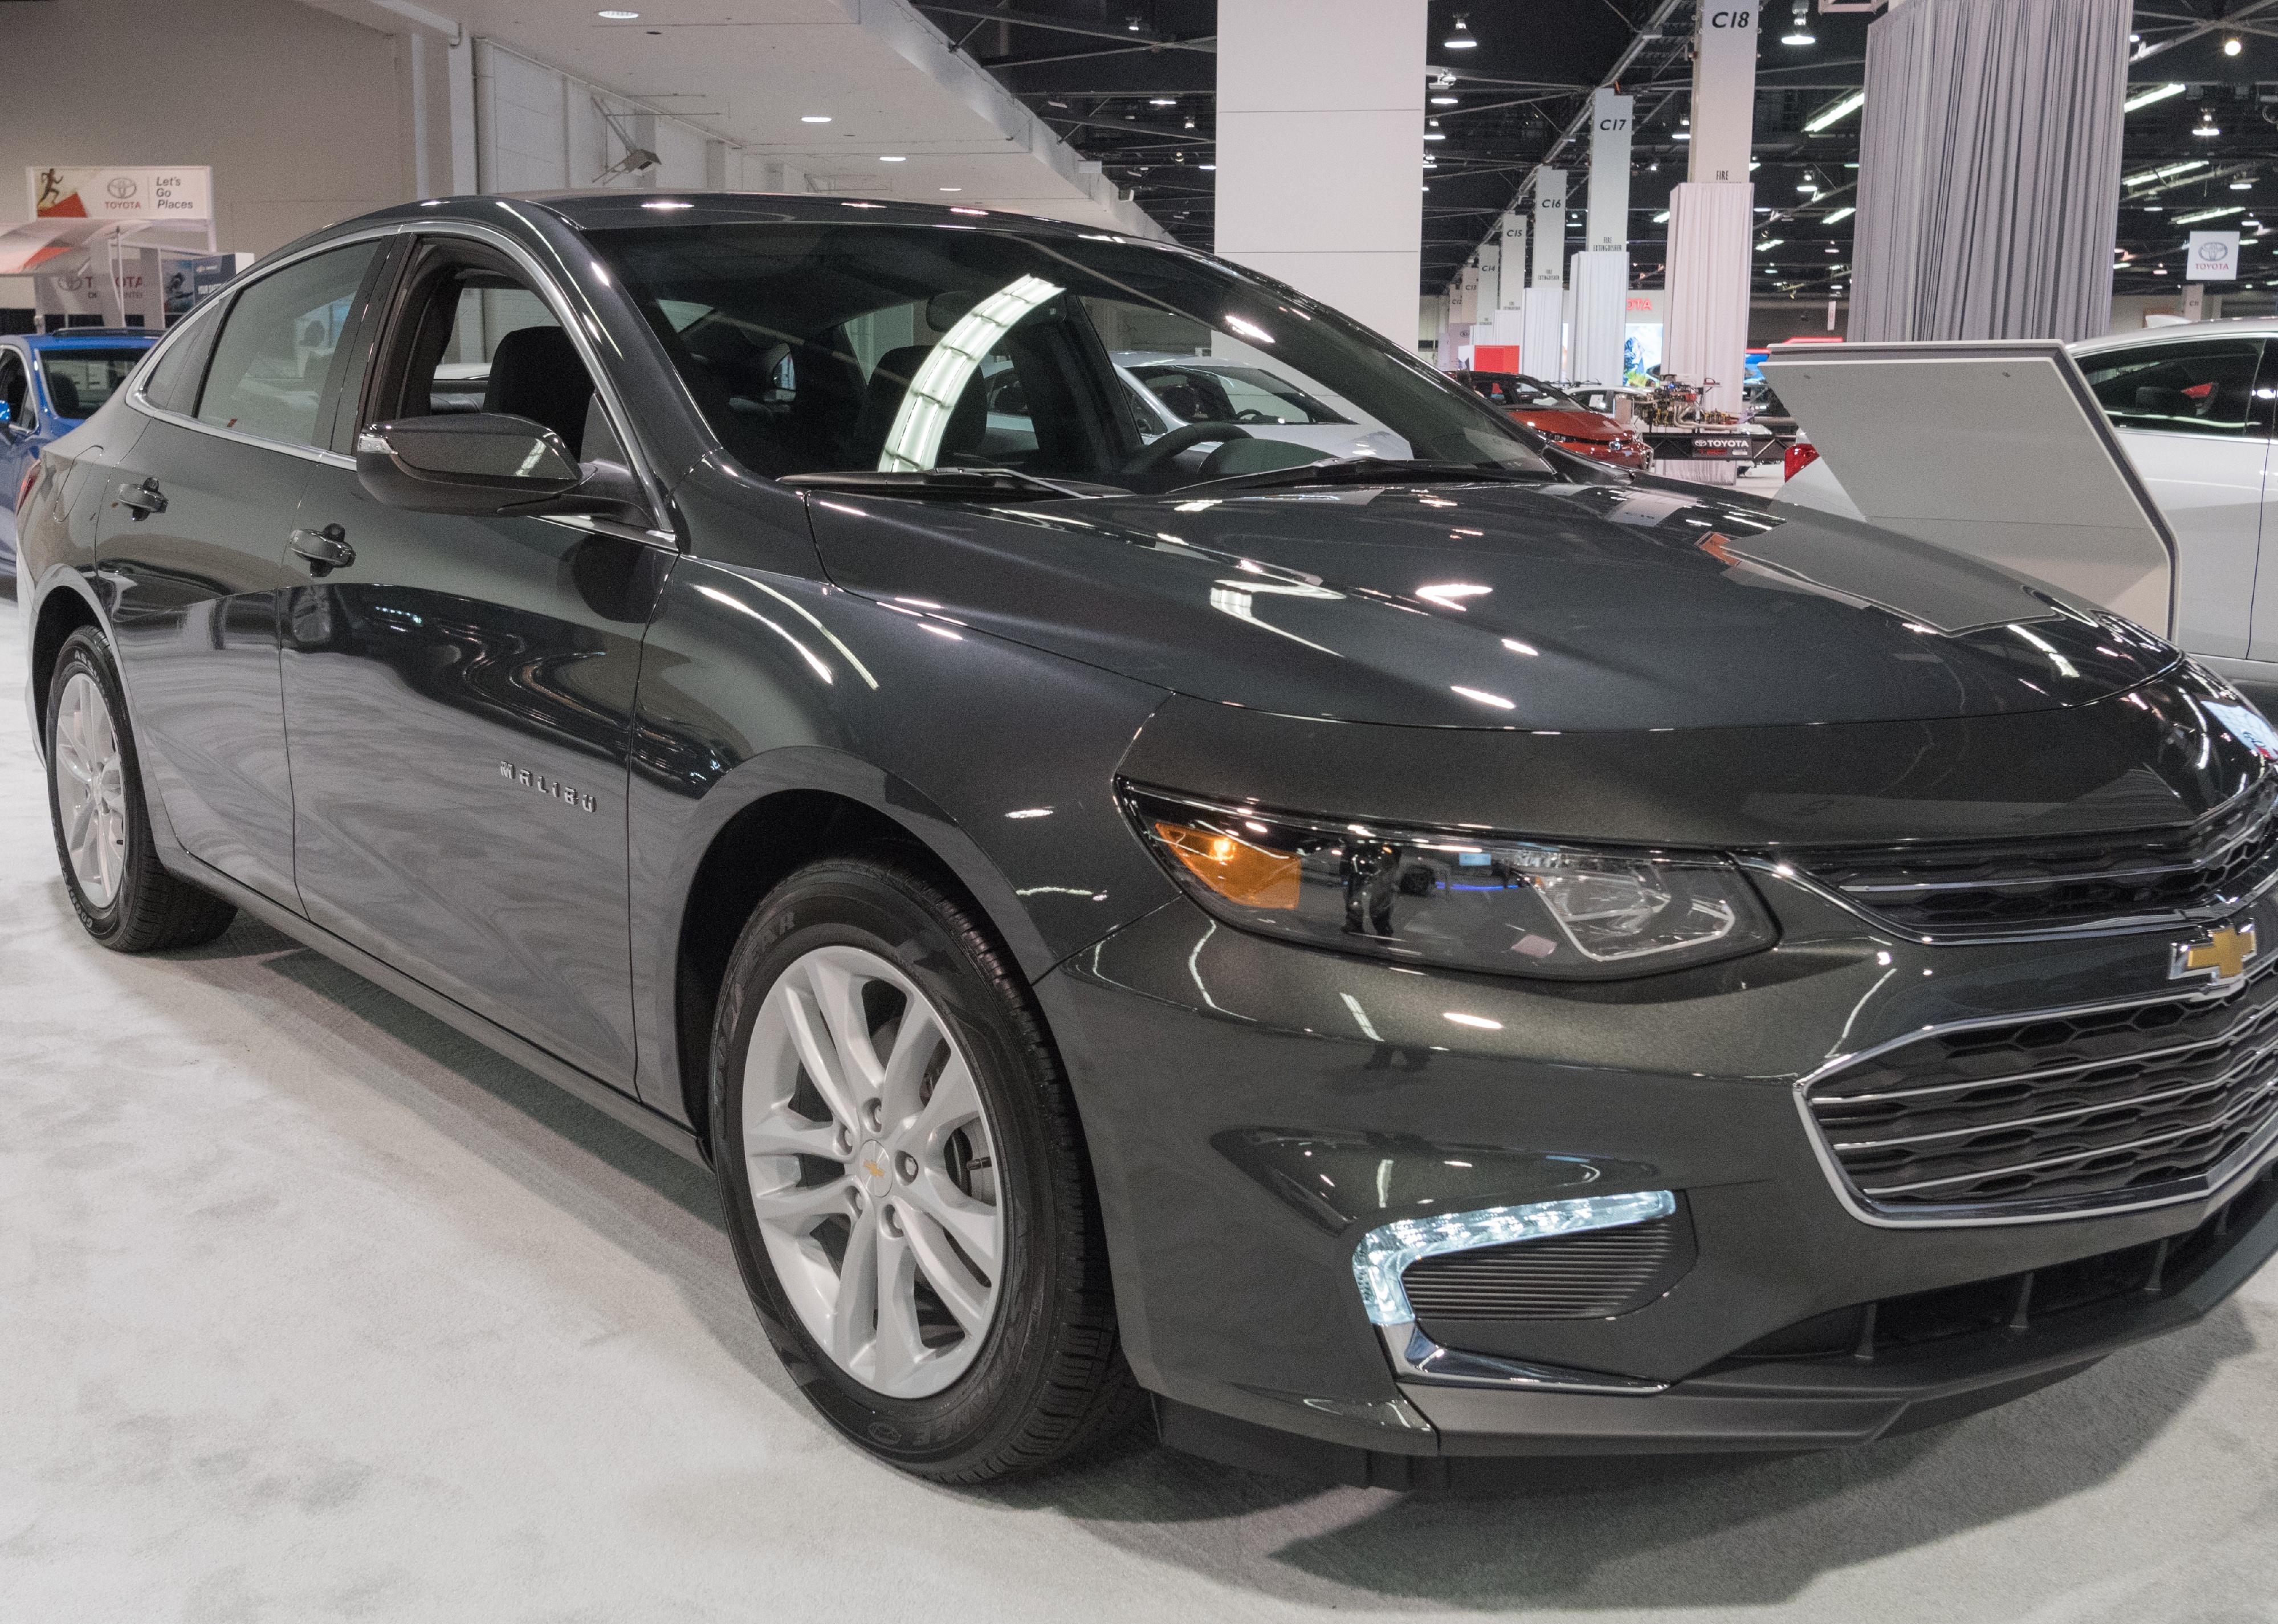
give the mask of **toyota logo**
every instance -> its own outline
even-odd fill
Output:
[[[2201,242],[2197,250],[2198,255],[2203,262],[2218,263],[2227,259],[2230,252],[2229,245],[2226,242],[2218,240]]]
[[[138,189],[137,182],[134,179],[125,176],[116,176],[107,183],[106,190],[111,198],[123,201],[134,196]]]

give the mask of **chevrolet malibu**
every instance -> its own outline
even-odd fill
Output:
[[[1286,287],[1178,247],[984,211],[834,199],[634,194],[444,200],[363,217],[283,249],[172,331],[93,420],[47,449],[22,520],[31,697],[68,897],[96,942],[137,952],[210,940],[240,911],[274,925],[713,1169],[756,1313],[814,1407],[856,1444],[913,1473],[970,1483],[1051,1464],[1133,1422],[1218,1458],[1381,1485],[1444,1483],[1486,1456],[1824,1446],[1937,1423],[2045,1385],[2207,1313],[2278,1247],[2277,738],[2228,687],[2144,630],[2049,588],[1843,519],[1618,474],[1561,453],[1365,330]],[[1280,420],[1146,422],[1113,358],[1136,352],[1274,377],[1371,438],[1365,458],[1280,435]]]

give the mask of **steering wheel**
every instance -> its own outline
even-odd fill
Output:
[[[1144,447],[1118,471],[1126,477],[1152,473],[1181,454],[1200,444],[1251,438],[1247,430],[1236,424],[1222,423],[1196,423],[1169,431]]]

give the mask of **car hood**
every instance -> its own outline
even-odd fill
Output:
[[[1525,426],[1540,432],[1572,439],[1609,442],[1621,437],[1624,431],[1613,419],[1598,413],[1583,410],[1514,408],[1508,414]]]
[[[892,607],[1045,649],[1196,698],[1295,716],[1441,728],[1623,730],[1923,720],[2054,710],[2090,703],[2174,667],[2180,656],[2147,634],[2033,583],[1940,549],[1823,514],[1727,501],[1667,482],[1286,490],[982,507],[814,493],[810,507],[822,562],[837,584]]]

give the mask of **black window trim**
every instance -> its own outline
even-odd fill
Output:
[[[42,416],[40,406],[35,399],[32,376],[34,370],[34,359],[28,351],[13,346],[0,345],[0,360],[15,359],[25,376],[25,403],[31,415],[31,421],[27,423],[11,422],[10,426],[19,433],[36,432]]]

